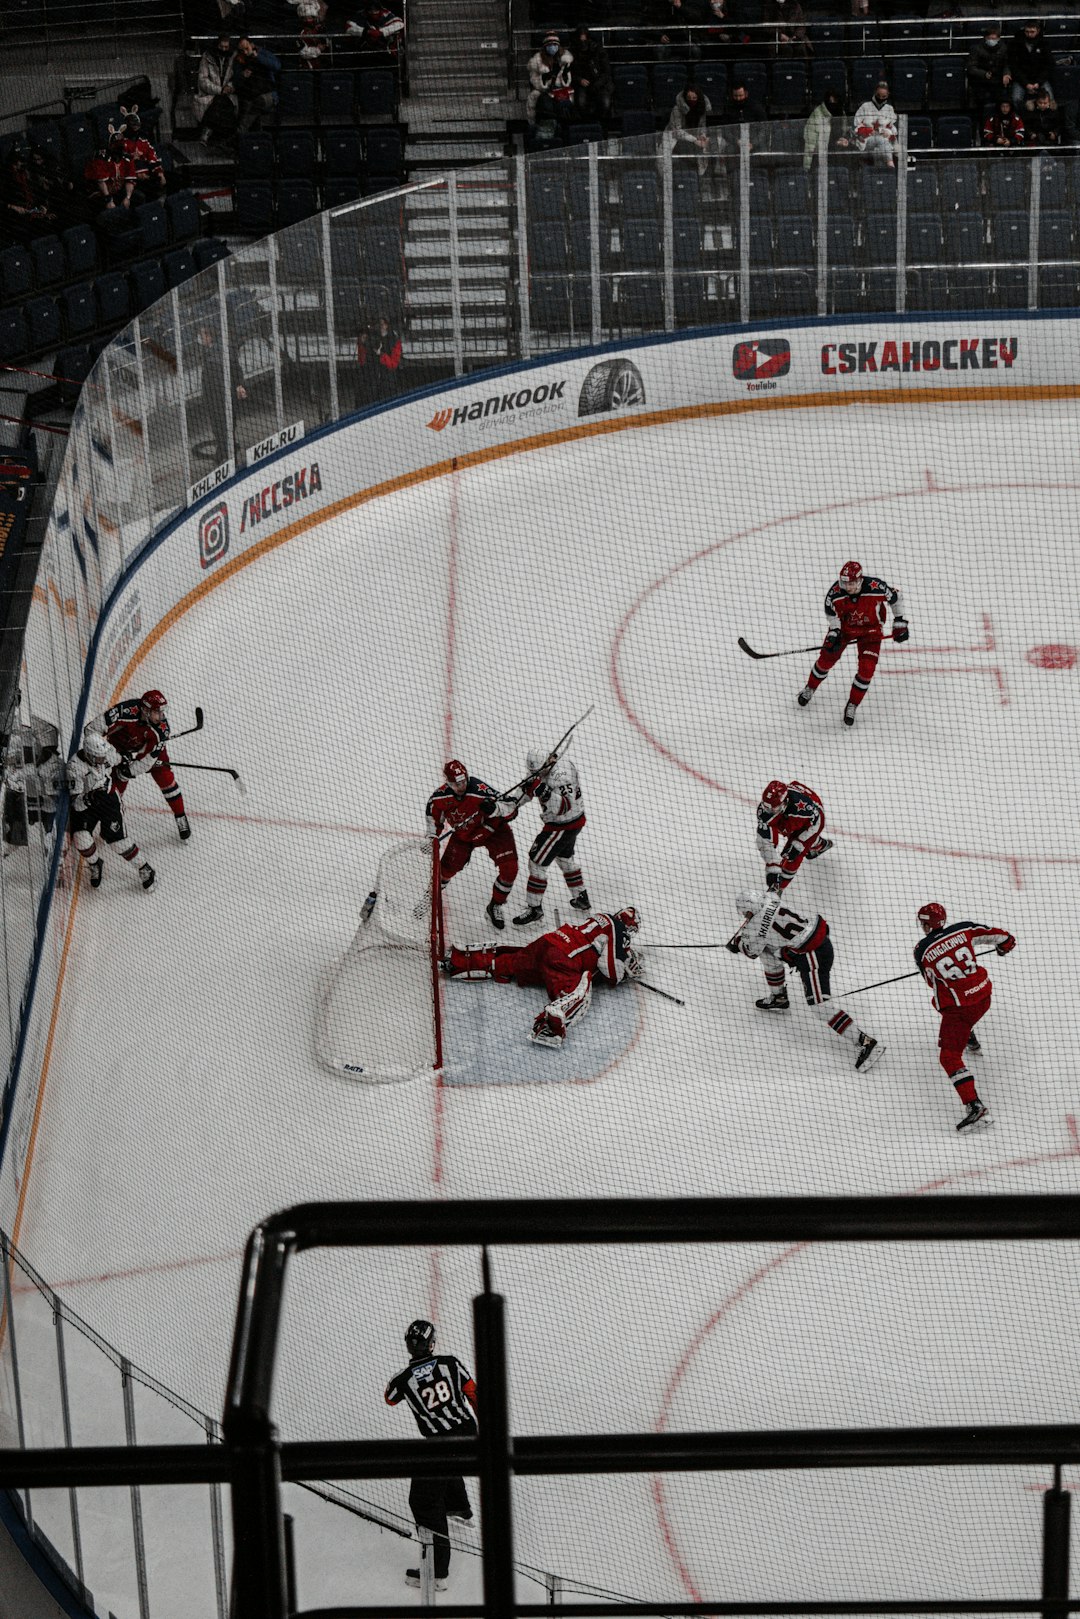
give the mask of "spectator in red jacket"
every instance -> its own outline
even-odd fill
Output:
[[[165,192],[166,178],[162,162],[154,146],[144,134],[136,106],[129,111],[121,108],[124,120],[120,138],[124,154],[131,164],[137,189],[146,195]]]
[[[1026,144],[1027,137],[1024,121],[1008,97],[1003,97],[996,109],[986,119],[983,125],[982,136],[982,145],[1004,148],[1018,147]]]
[[[359,400],[361,405],[375,403],[393,397],[398,391],[402,348],[401,341],[386,315],[380,315],[365,326],[358,338],[356,356],[360,371]]]
[[[360,20],[347,22],[346,29],[348,33],[361,35],[363,50],[384,54],[393,60],[397,58],[404,39],[405,26],[402,18],[383,5],[371,2],[363,7]]]

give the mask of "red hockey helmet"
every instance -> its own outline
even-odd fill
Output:
[[[917,913],[917,920],[924,926],[932,930],[939,928],[946,922],[946,909],[938,902],[929,902],[920,907]]]
[[[786,783],[774,779],[768,783],[762,794],[761,804],[772,812],[769,818],[773,819],[782,807],[786,798],[788,788]]]
[[[621,922],[629,933],[636,934],[640,928],[640,920],[638,910],[633,906],[627,906],[614,913],[613,920]]]
[[[468,772],[464,764],[460,760],[450,759],[444,766],[444,780],[453,788],[463,787],[467,784],[469,777]]]
[[[850,560],[842,566],[839,575],[839,583],[844,590],[851,594],[856,594],[861,587],[863,579],[863,571],[859,562],[854,560]]]
[[[148,712],[159,710],[164,711],[167,707],[167,701],[163,693],[155,688],[143,693],[139,700],[142,708]]]

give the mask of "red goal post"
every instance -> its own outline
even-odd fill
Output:
[[[395,844],[380,857],[374,888],[376,898],[370,914],[361,920],[348,950],[326,978],[320,997],[316,1021],[316,1051],[325,1067],[365,1082],[394,1082],[443,1071],[442,988],[439,965],[444,949],[442,896],[439,878],[440,849],[437,840],[425,839]]]

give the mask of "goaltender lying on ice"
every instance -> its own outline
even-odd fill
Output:
[[[561,1047],[570,1025],[584,1016],[591,1002],[593,977],[598,973],[613,986],[637,978],[642,970],[642,954],[629,943],[640,927],[638,912],[632,905],[610,914],[595,914],[576,924],[566,924],[519,949],[490,944],[471,948],[452,947],[440,965],[447,977],[471,979],[486,978],[545,988],[550,1004],[535,1018],[529,1038],[542,1046]]]

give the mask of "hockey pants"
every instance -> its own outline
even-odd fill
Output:
[[[493,885],[491,898],[492,904],[502,904],[507,900],[518,874],[518,859],[514,835],[510,825],[500,826],[484,844],[466,842],[455,834],[448,839],[441,857],[440,876],[443,887],[468,864],[476,848],[483,848],[497,868],[497,875]]]
[[[451,1551],[448,1535],[447,1513],[470,1510],[470,1504],[463,1478],[459,1476],[443,1478],[416,1478],[411,1481],[409,1501],[413,1517],[418,1526],[431,1529],[433,1537],[434,1578],[445,1578],[449,1570]]]
[[[161,791],[174,817],[178,818],[186,814],[181,790],[171,766],[168,762],[160,762],[149,773]],[[129,783],[125,778],[113,776],[116,791],[122,795]]]
[[[563,1031],[586,1014],[591,1001],[592,967],[572,960],[553,941],[553,935],[544,935],[523,948],[491,948],[471,950],[451,949],[451,976],[490,976],[499,982],[515,982],[524,987],[543,987],[550,1002],[541,1016],[548,1018],[553,1029]]]
[[[541,903],[547,887],[547,868],[555,862],[562,871],[572,898],[584,888],[584,881],[575,854],[575,847],[581,826],[544,825],[529,850],[529,875],[527,885],[527,897],[530,905]]]
[[[851,644],[856,646],[858,659],[856,675],[853,680],[848,700],[857,707],[863,700],[876,670],[883,636],[880,631],[875,634],[856,637],[844,636],[839,647],[831,651],[823,644],[807,682],[808,687],[815,691]]]
[[[806,1000],[812,1012],[828,1025],[837,1035],[858,1044],[863,1032],[843,1008],[833,1006],[830,1000],[830,988],[831,972],[834,961],[834,949],[831,938],[827,935],[817,950],[806,952],[789,952],[788,959],[801,980]]]
[[[964,1049],[976,1025],[991,1007],[992,988],[984,998],[964,1008],[946,1008],[942,1010],[938,1041],[940,1063],[956,1089],[961,1102],[966,1103],[976,1098],[975,1080],[965,1065]]]

